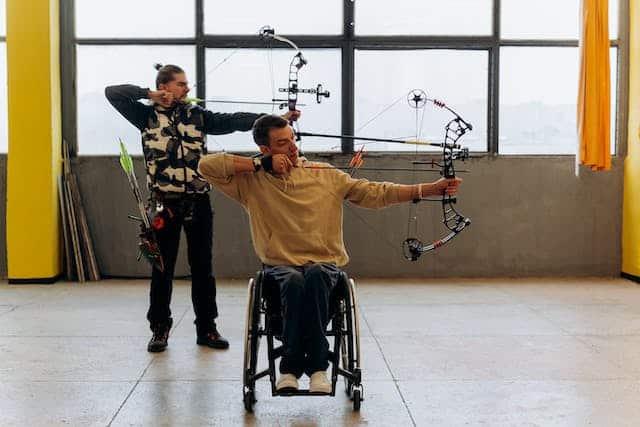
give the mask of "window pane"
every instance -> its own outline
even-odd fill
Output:
[[[234,49],[208,49],[206,53],[207,73],[207,99],[270,102],[273,98],[286,100],[288,94],[279,92],[278,88],[286,88],[288,83],[289,67],[294,51],[290,49],[269,50],[265,49]],[[341,129],[341,55],[338,49],[304,49],[304,55],[309,63],[298,72],[299,88],[316,88],[319,83],[330,92],[330,98],[323,98],[321,104],[317,104],[315,94],[298,94],[298,102],[305,105],[297,108],[303,112],[299,125],[301,131],[323,133],[339,134]],[[257,148],[250,133],[237,132],[229,135],[209,136],[209,150],[242,151],[256,152]],[[286,106],[281,110],[276,106],[217,103],[209,103],[206,107],[214,111],[225,112],[247,111],[252,112],[282,114],[288,110]],[[305,137],[302,140],[302,149],[307,152],[312,151],[340,151],[340,140]]]
[[[575,154],[577,141],[576,120],[579,54],[578,48],[560,47],[506,47],[501,49],[500,92],[500,121],[499,154]],[[615,138],[616,72],[617,68],[616,49],[610,49],[612,87],[611,116],[612,153],[615,153]]]
[[[461,139],[460,143],[473,151],[487,151],[487,76],[488,54],[484,51],[438,50],[415,50],[411,51],[356,51],[355,102],[355,133],[360,136],[388,138],[401,138],[427,140],[433,142],[442,142],[444,127],[452,117],[451,113],[427,103],[427,108],[419,110],[412,108],[407,100],[407,94],[413,89],[423,89],[429,98],[442,101],[473,126],[473,130]],[[367,144],[367,151],[415,151],[416,145],[388,143]],[[436,150],[422,146],[418,146],[419,150]],[[372,121],[375,116],[385,110],[376,119]]]
[[[0,37],[5,37],[6,35],[6,0],[0,0]]]
[[[139,155],[142,151],[140,132],[117,112],[108,102],[104,95],[104,88],[109,85],[129,83],[145,87],[154,88],[157,71],[153,68],[153,63],[176,64],[185,69],[188,78],[193,82],[195,78],[195,48],[179,46],[86,46],[77,46],[77,98],[78,142],[80,154],[114,154],[119,152],[117,141],[119,137],[125,142],[130,153]],[[116,64],[112,58],[118,59]]]
[[[257,1],[253,0],[237,0],[222,3],[211,0],[206,0],[204,4],[204,31],[208,34],[257,34],[261,27],[268,25],[275,29],[277,34],[341,34],[343,25],[343,0],[326,0],[319,2],[311,2],[297,3],[286,0]]]
[[[8,124],[7,83],[7,78],[6,43],[2,42],[0,45],[0,153],[6,153],[8,149]]]
[[[609,35],[610,39],[617,39],[618,37],[619,1],[620,0],[609,0],[609,30],[610,34]]]
[[[361,35],[488,35],[492,33],[492,0],[416,0],[396,1],[391,3],[387,0],[356,1],[355,8],[356,34]]]
[[[195,0],[181,1],[177,3],[173,0],[112,0],[108,1],[76,0],[75,8],[76,12],[76,37],[81,38],[132,38],[136,37],[153,38],[182,37],[193,37],[195,33]]]
[[[547,0],[532,1],[528,0],[501,0],[501,28],[502,38],[509,39],[578,39],[580,0],[565,0],[561,1]],[[611,40],[617,38],[618,26],[618,0],[609,0],[609,27]]]

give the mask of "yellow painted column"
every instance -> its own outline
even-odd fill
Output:
[[[57,178],[61,170],[61,121],[59,59],[59,0],[7,0],[7,35],[8,123],[7,211],[6,225],[8,277],[10,283],[53,282],[61,273],[60,219],[57,186]]]
[[[629,0],[629,23],[630,27],[629,48],[629,109],[628,132],[628,153],[624,163],[624,190],[623,213],[622,260],[622,271],[623,275],[633,276],[635,280],[640,280],[640,0]]]

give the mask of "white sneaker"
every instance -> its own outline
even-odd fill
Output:
[[[292,374],[286,373],[281,375],[277,383],[276,388],[279,392],[280,391],[288,389],[298,390],[298,379]]]
[[[328,380],[327,376],[326,371],[316,371],[311,375],[310,380],[310,384],[309,391],[312,393],[331,393],[332,389],[332,383]]]

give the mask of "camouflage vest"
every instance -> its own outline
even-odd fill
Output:
[[[206,136],[203,131],[203,116],[200,108],[191,104],[179,104],[172,109],[168,110],[156,104],[154,113],[150,115],[147,126],[142,133],[143,150],[147,174],[147,182],[149,189],[163,192],[194,193],[206,193],[211,189],[210,185],[198,174],[197,170],[199,161],[202,155],[206,154]]]

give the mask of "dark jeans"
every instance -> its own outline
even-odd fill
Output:
[[[310,376],[313,372],[327,370],[329,364],[328,359],[329,344],[325,336],[326,328],[329,321],[329,312],[330,294],[340,278],[340,270],[333,264],[319,264],[306,265],[301,267],[283,266],[264,266],[264,273],[279,285],[284,320],[283,339],[284,351],[280,364],[280,372],[292,374],[299,378],[303,372]]]
[[[196,319],[195,323],[198,336],[202,336],[211,331],[218,313],[216,302],[216,283],[212,273],[213,212],[208,194],[202,194],[175,200],[163,200],[164,210],[162,214],[165,221],[164,227],[155,232],[164,263],[164,273],[153,267],[150,294],[150,305],[147,315],[152,329],[157,325],[169,323],[171,318],[170,306],[175,265],[179,247],[180,233],[183,226],[186,236],[189,262],[192,279],[191,296]]]

